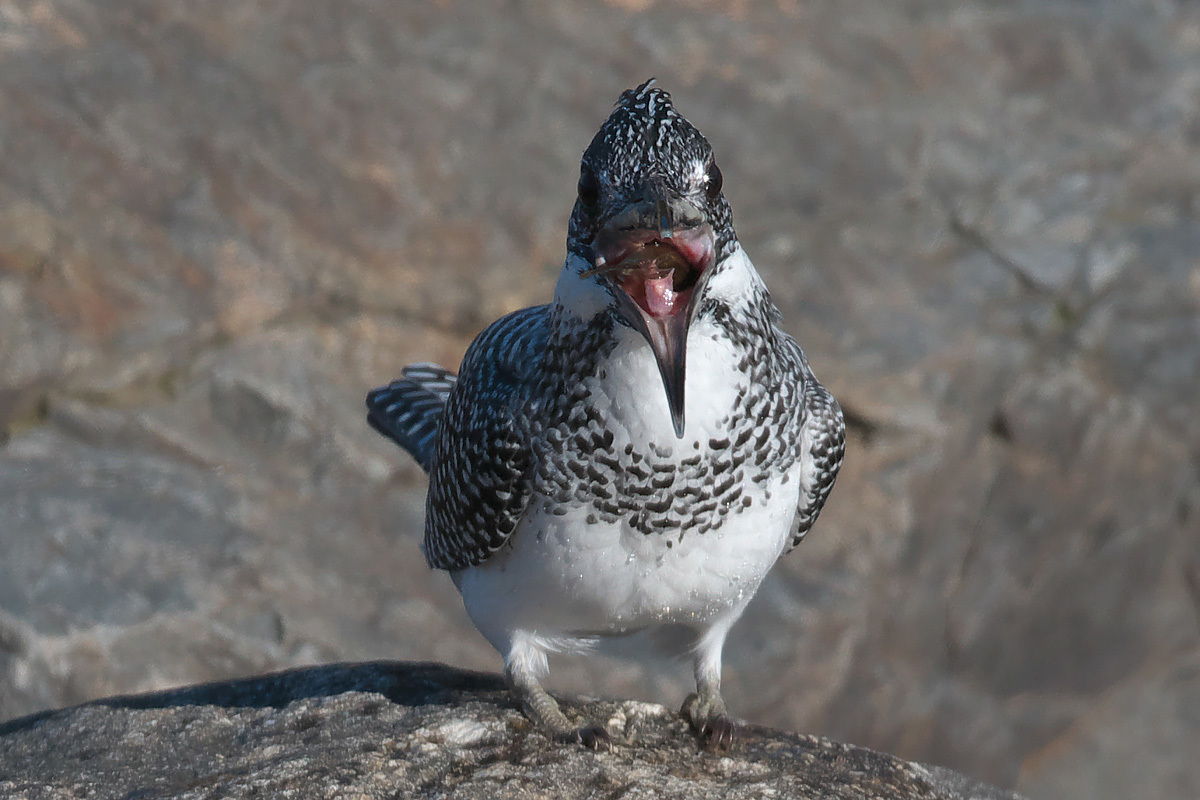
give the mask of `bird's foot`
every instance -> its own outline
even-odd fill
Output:
[[[680,712],[690,723],[697,736],[702,749],[709,752],[721,752],[731,750],[737,738],[736,730],[737,726],[725,711],[724,704],[720,697],[703,699],[698,694],[692,693],[685,700]]]
[[[569,732],[564,736],[570,741],[583,746],[588,749],[598,752],[606,752],[612,750],[612,738],[604,727],[597,725],[584,725]]]
[[[732,749],[737,739],[736,725],[729,716],[722,714],[709,717],[696,728],[702,749],[711,752],[724,752]]]
[[[520,683],[513,681],[515,690],[521,702],[524,712],[529,719],[549,732],[554,739],[571,744],[578,744],[597,752],[606,752],[612,749],[612,738],[604,727],[593,724],[575,725],[563,714],[556,701],[535,681]]]

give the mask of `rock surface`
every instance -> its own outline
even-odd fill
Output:
[[[658,705],[638,702],[591,701],[570,703],[567,710],[604,722],[617,743],[613,751],[599,754],[544,738],[510,703],[501,678],[429,664],[376,663],[305,669],[241,681],[205,685],[150,695],[119,697],[0,724],[0,794],[13,800],[104,799],[297,797],[302,798],[448,797],[459,798],[653,798],[657,800],[786,798],[801,800],[1020,800],[1016,795],[980,785],[946,770],[910,763],[869,750],[757,727],[746,729],[738,746],[727,754],[701,754],[683,718]]]
[[[419,470],[363,424],[362,395],[415,359],[456,364],[471,335],[502,312],[548,298],[560,263],[579,155],[620,90],[654,74],[715,144],[741,237],[821,378],[843,402],[853,425],[846,468],[812,537],[774,572],[729,641],[725,687],[732,712],[757,723],[810,732],[954,769],[1041,798],[1200,797],[1200,323],[1200,3],[1165,0],[672,2],[652,0],[398,3],[391,0],[190,3],[183,0],[10,0],[0,10],[0,720],[101,697],[338,660],[431,659],[491,671],[499,659],[472,629],[446,576],[427,571],[418,553],[423,483]],[[554,664],[556,689],[678,704],[689,682],[683,666],[575,660]]]

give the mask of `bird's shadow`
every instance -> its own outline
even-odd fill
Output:
[[[213,682],[148,693],[115,696],[91,701],[73,707],[42,711],[0,723],[0,736],[17,732],[81,706],[106,706],[116,708],[143,709],[198,705],[250,708],[283,707],[299,699],[331,696],[354,691],[380,693],[394,703],[409,706],[456,704],[470,699],[489,699],[508,705],[505,681],[499,675],[469,671],[434,663],[376,661],[355,663],[342,663],[294,669],[245,678]]]

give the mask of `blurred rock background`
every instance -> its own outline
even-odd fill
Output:
[[[717,148],[740,236],[821,378],[843,402],[852,428],[847,465],[814,534],[774,572],[728,644],[727,697],[736,715],[946,765],[1037,798],[1200,797],[1200,235],[1200,4],[1179,0],[651,2],[523,2],[8,0],[0,19],[0,719],[86,699],[332,660],[419,659],[497,670],[500,660],[470,626],[448,577],[427,570],[418,552],[424,481],[417,467],[363,423],[362,395],[414,359],[456,364],[472,335],[499,314],[549,298],[560,262],[580,154],[620,91],[654,74]],[[686,665],[557,663],[556,689],[679,702],[688,686]]]

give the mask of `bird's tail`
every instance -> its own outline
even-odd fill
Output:
[[[434,364],[417,364],[403,368],[401,377],[386,386],[375,389],[367,395],[368,421],[371,426],[384,435],[392,439],[412,455],[424,470],[430,471],[435,435],[449,394],[456,381],[454,374]]]

